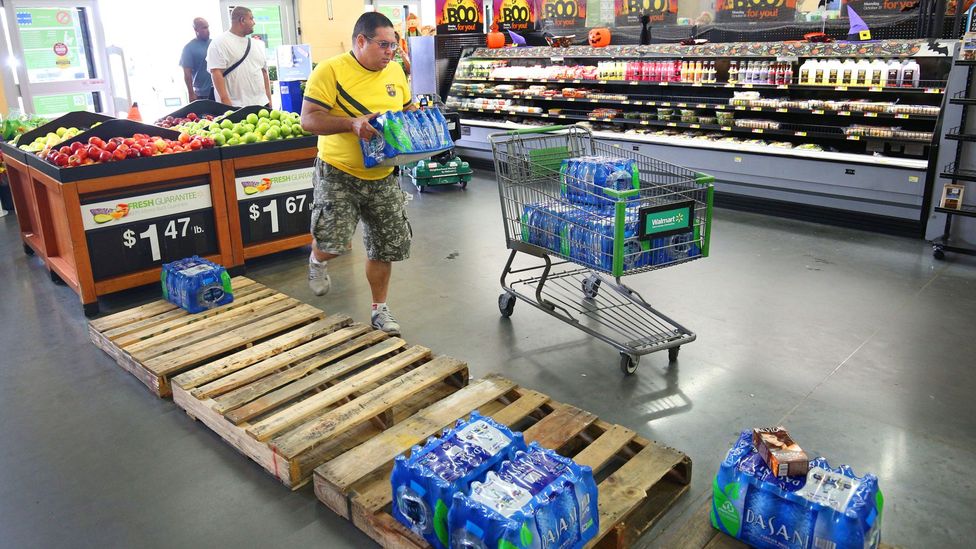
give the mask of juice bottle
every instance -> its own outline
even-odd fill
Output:
[[[728,83],[733,84],[737,83],[738,77],[738,62],[735,60],[731,60],[728,73]]]
[[[885,85],[889,87],[900,87],[902,84],[902,65],[896,60],[891,59],[887,63],[887,76]]]
[[[913,59],[911,59],[903,65],[902,74],[902,80],[901,85],[904,87],[919,87],[921,79],[920,78],[920,65]]]

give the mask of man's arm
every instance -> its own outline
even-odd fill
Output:
[[[217,99],[219,101],[228,104],[233,104],[227,90],[226,82],[223,75],[223,69],[214,69],[210,71],[214,87],[216,91]]]
[[[268,99],[268,105],[272,105],[272,94],[269,76],[267,68],[265,66],[262,70],[266,95]]]
[[[184,81],[187,89],[188,95],[188,101],[191,102],[197,99],[194,91],[192,82],[193,80],[193,73],[191,68],[185,67],[183,68],[184,74]]]
[[[330,114],[329,110],[315,102],[306,99],[303,103],[301,117],[301,125],[304,130],[319,135],[329,135],[350,132],[363,139],[369,139],[380,134],[369,124],[369,120],[378,115],[377,113],[355,118],[340,117]]]

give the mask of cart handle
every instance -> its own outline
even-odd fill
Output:
[[[547,133],[567,129],[573,127],[573,125],[552,125],[550,126],[546,126],[513,130],[506,132],[506,135],[514,136],[515,135],[521,135],[539,133]]]

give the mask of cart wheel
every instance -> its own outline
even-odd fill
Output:
[[[424,193],[426,188],[426,187],[421,185],[417,185],[418,192],[420,193]]]
[[[581,285],[582,291],[585,297],[592,299],[596,298],[598,294],[601,282],[600,278],[591,275],[581,281]]]
[[[462,189],[466,189],[467,185],[467,181],[461,181],[460,184],[460,188]]]
[[[933,255],[935,259],[939,260],[943,260],[945,259],[945,255],[944,251],[941,247],[935,246],[933,248]]]
[[[514,309],[516,299],[514,295],[508,292],[500,294],[498,300],[498,304],[501,315],[505,318],[509,318],[512,314]]]
[[[99,305],[97,301],[89,304],[83,304],[83,308],[84,314],[87,318],[91,318],[97,316],[99,312]]]
[[[621,352],[620,355],[620,367],[623,374],[627,376],[633,375],[636,371],[639,364],[639,356],[629,354]]]
[[[668,351],[669,362],[675,362],[677,361],[680,349],[680,345],[679,347],[670,348]]]
[[[26,244],[23,244],[23,249],[25,254],[29,256],[34,256],[35,252],[33,248]]]

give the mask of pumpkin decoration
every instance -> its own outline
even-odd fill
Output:
[[[595,47],[605,47],[610,45],[611,35],[609,28],[595,28],[589,31],[588,40],[590,46]]]
[[[498,27],[497,22],[493,22],[491,26],[491,32],[487,33],[487,39],[486,44],[489,49],[495,49],[505,47],[505,35],[498,31]]]

